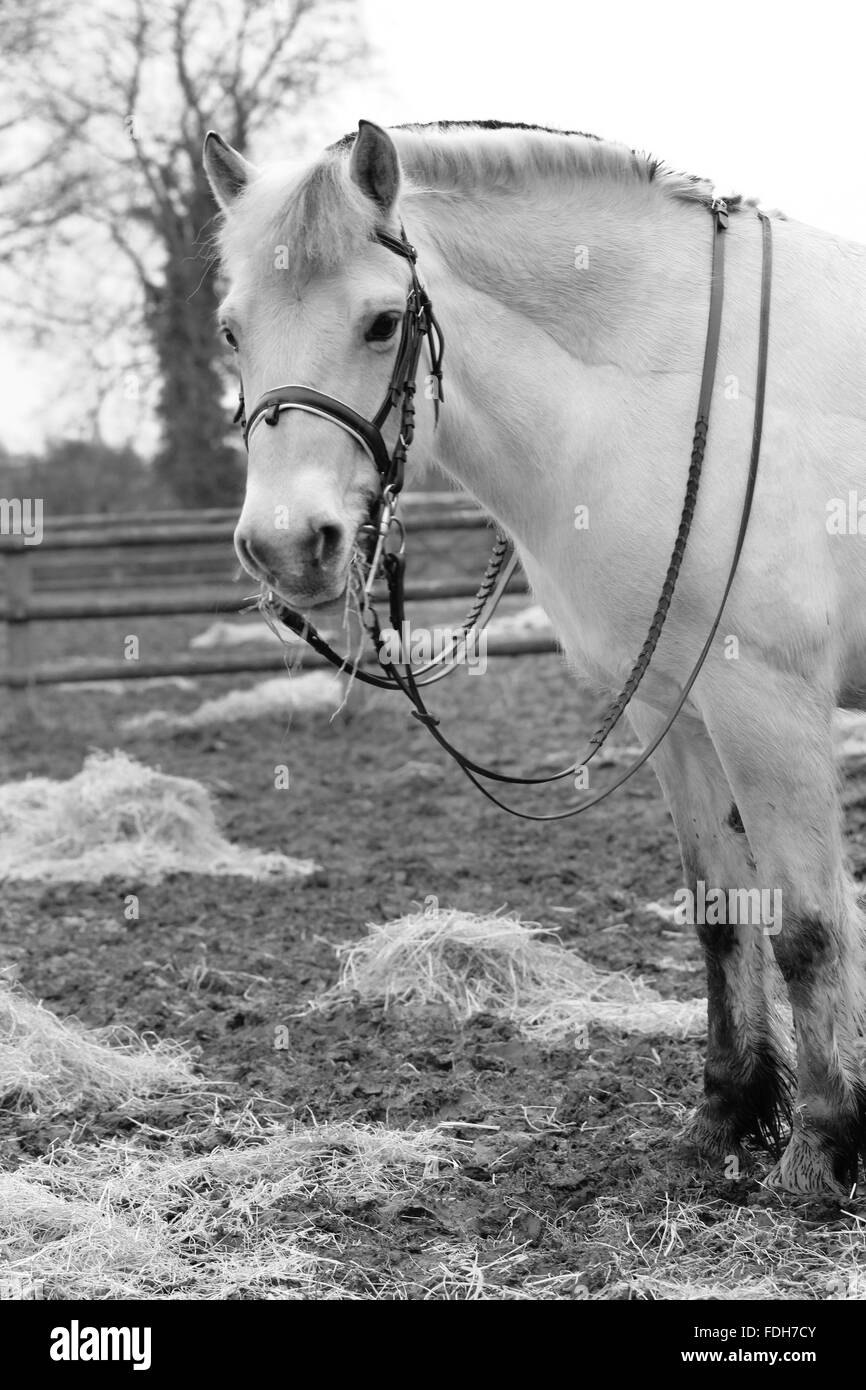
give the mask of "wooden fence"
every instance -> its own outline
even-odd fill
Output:
[[[23,536],[0,535],[2,578],[0,621],[5,627],[6,663],[0,670],[0,683],[11,689],[66,682],[276,671],[286,668],[285,649],[174,655],[158,661],[72,659],[42,663],[33,659],[34,624],[123,617],[135,618],[201,614],[216,618],[249,608],[252,581],[231,582],[231,542],[237,515],[225,510],[61,517],[45,523],[40,543],[27,545]],[[402,512],[408,536],[484,530],[489,521],[469,500],[447,494],[406,494]],[[420,602],[472,598],[481,574],[468,578],[459,574],[449,578],[420,579],[407,583],[406,600]],[[488,655],[514,655],[555,650],[556,643],[541,633],[487,638]],[[524,577],[516,575],[508,592],[526,593]],[[322,665],[320,658],[305,650],[303,666]],[[202,556],[218,556],[215,566],[202,565]],[[194,568],[198,580],[189,586],[190,568]]]

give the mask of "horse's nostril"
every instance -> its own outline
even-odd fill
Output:
[[[241,561],[246,568],[251,568],[253,564],[252,554],[248,543],[244,537],[236,534],[235,541],[235,547]]]
[[[277,535],[271,537],[254,530],[243,535],[236,531],[235,540],[236,551],[245,569],[258,580],[270,586],[281,581],[285,583],[298,581],[305,589],[311,586],[307,583],[301,583],[305,578],[315,585],[322,582],[324,577],[339,561],[345,536],[344,527],[337,521],[315,517],[308,521],[300,535],[290,536],[281,541]]]
[[[314,531],[312,546],[312,556],[313,564],[317,566],[327,566],[335,559],[340,549],[342,541],[342,529],[338,524],[327,522],[319,525]]]
[[[245,537],[237,536],[236,541],[236,548],[245,567],[253,576],[261,580],[265,579],[269,567],[266,560]]]

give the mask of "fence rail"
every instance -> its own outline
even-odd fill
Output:
[[[221,522],[235,524],[239,510],[234,508],[185,509],[147,509],[129,512],[63,514],[49,514],[44,517],[44,525],[47,530],[73,531],[105,527],[109,529],[119,525],[141,526],[145,524],[170,525],[188,523],[206,525]],[[429,507],[444,510],[457,505],[470,509],[474,504],[465,494],[447,491],[422,492],[422,491],[403,493],[401,505],[406,508]]]
[[[216,509],[200,513],[153,513],[141,518],[131,516],[62,518],[46,527],[39,545],[26,544],[24,537],[0,535],[0,563],[3,575],[0,614],[6,637],[6,665],[0,672],[0,683],[12,689],[65,682],[204,675],[279,670],[286,666],[286,650],[226,652],[203,655],[182,654],[155,661],[129,660],[115,661],[70,659],[41,664],[32,660],[33,623],[132,617],[163,617],[201,614],[213,617],[238,613],[255,606],[246,581],[232,585],[221,577],[183,589],[127,590],[113,582],[117,551],[133,547],[138,554],[156,548],[168,555],[190,547],[228,547],[235,525],[235,513]],[[408,534],[481,530],[491,523],[468,499],[447,494],[406,494],[403,513]],[[406,584],[406,598],[412,603],[472,598],[476,583],[459,577],[422,579]],[[514,655],[556,650],[556,642],[541,633],[508,637],[491,635],[486,646],[489,655]],[[57,556],[52,572],[53,585],[35,585],[35,577],[44,576],[44,553]],[[513,595],[528,592],[525,578],[516,575],[507,591]],[[99,575],[98,556],[103,556],[104,585],[94,588],[93,574]],[[322,665],[321,659],[304,651],[303,666]],[[89,556],[96,568],[91,571],[84,559]]]
[[[126,524],[103,528],[93,527],[79,531],[47,529],[38,545],[28,544],[22,536],[0,535],[0,553],[17,555],[38,549],[42,553],[76,550],[91,551],[110,548],[174,546],[198,542],[227,542],[232,540],[236,521],[218,521],[206,526],[194,523],[130,525]],[[402,515],[408,529],[427,530],[481,529],[491,524],[482,513],[466,508],[446,512],[438,509],[426,512],[408,507]]]
[[[311,651],[295,650],[293,646],[288,653],[285,649],[244,653],[225,653],[203,657],[182,655],[157,661],[106,661],[89,663],[78,666],[55,664],[37,665],[31,669],[26,685],[38,685],[116,680],[143,679],[274,672],[286,671],[287,666],[297,665],[305,670],[327,666],[326,660]],[[517,636],[489,635],[484,655],[496,657],[549,653],[559,649],[555,641],[541,633],[528,633]],[[360,657],[361,665],[375,664],[375,654],[368,650]],[[20,682],[6,682],[14,687]]]

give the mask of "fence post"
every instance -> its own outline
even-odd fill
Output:
[[[32,571],[28,547],[23,536],[9,536],[4,546],[6,648],[7,668],[5,682],[9,688],[27,689],[30,685],[32,666],[30,613],[30,602],[32,591]]]

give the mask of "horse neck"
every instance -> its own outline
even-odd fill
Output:
[[[706,329],[712,223],[703,206],[677,201],[646,185],[594,185],[589,180],[572,190],[541,190],[537,196],[499,195],[460,204],[435,194],[419,195],[417,209],[405,209],[411,236],[421,244],[421,260],[447,340],[444,408],[436,461],[475,495],[524,547],[538,555],[547,544],[552,516],[572,511],[576,492],[622,438],[623,410],[658,394],[658,375],[693,375],[695,401]]]

